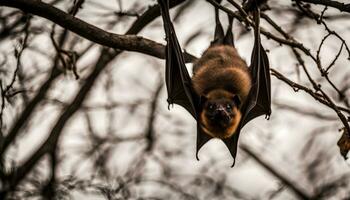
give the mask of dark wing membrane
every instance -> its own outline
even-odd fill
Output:
[[[250,69],[253,83],[246,102],[242,108],[242,118],[239,127],[234,135],[230,138],[223,140],[230,152],[234,160],[232,167],[234,166],[236,158],[238,143],[239,136],[242,128],[251,120],[259,116],[264,115],[271,115],[271,100],[270,95],[271,87],[270,83],[269,64],[268,58],[266,53],[264,49],[261,44],[260,34],[259,27],[259,10],[254,10],[254,17],[256,26],[254,31],[254,35],[255,39],[254,46],[251,57],[251,64]]]
[[[224,42],[224,31],[221,23],[219,17],[219,10],[216,6],[215,9],[215,24],[216,22],[214,37],[213,41],[211,42],[211,46],[216,45],[222,45]],[[219,3],[220,5],[221,0],[216,0],[218,4]]]
[[[241,130],[237,130],[235,134],[230,138],[229,138],[222,140],[228,149],[229,149],[230,153],[234,160],[232,166],[230,167],[234,167],[236,160],[236,156],[237,152],[238,142],[240,131]]]
[[[224,44],[229,45],[233,47],[235,47],[234,43],[234,39],[233,36],[234,38],[232,31],[233,17],[229,15],[228,16],[228,21],[229,23],[226,34],[224,38]]]
[[[270,92],[271,88],[270,81],[269,68],[269,64],[266,53],[261,44],[257,44],[260,45],[254,48],[256,51],[253,57],[254,61],[251,66],[251,72],[253,76],[253,80],[254,80],[252,88],[250,92],[250,98],[246,108],[244,116],[242,119],[242,123],[241,127],[242,127],[251,120],[261,115],[271,115],[271,105]]]
[[[199,151],[203,145],[207,143],[207,142],[213,138],[214,137],[212,137],[205,133],[201,127],[200,123],[197,120],[197,137],[196,154],[196,159],[199,160],[199,156],[198,155]]]
[[[253,50],[252,54],[250,70],[251,72],[253,82],[251,90],[249,94],[247,103],[244,108],[243,115],[240,127],[242,128],[244,125],[254,118],[264,114],[268,116],[271,114],[271,89],[269,67],[269,63],[268,58],[264,49],[261,44],[259,27],[259,11],[254,11],[254,17],[256,25],[255,34],[255,41]]]
[[[168,103],[171,104],[175,103],[184,107],[187,111],[191,113],[194,118],[197,118],[197,109],[199,98],[193,91],[192,86],[191,79],[186,68],[184,58],[179,44],[176,35],[173,25],[170,19],[169,12],[169,5],[168,0],[158,0],[161,10],[166,36],[167,43],[166,48],[166,83],[168,94]]]

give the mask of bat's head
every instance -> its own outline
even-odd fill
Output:
[[[233,135],[237,128],[239,124],[241,118],[241,114],[239,110],[241,104],[239,96],[231,93],[224,90],[218,89],[220,90],[214,90],[208,93],[208,95],[204,97],[203,104],[203,109],[201,115],[201,122],[203,126],[205,132],[214,137],[217,137],[222,139],[227,138]]]

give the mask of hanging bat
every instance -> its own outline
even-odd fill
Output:
[[[263,115],[269,116],[271,112],[269,63],[266,53],[261,44],[259,25],[259,10],[257,6],[253,9],[253,14],[255,23],[254,36],[255,37],[251,60],[251,66],[248,68],[245,62],[238,54],[234,46],[232,30],[232,24],[233,18],[229,17],[229,26],[225,35],[220,21],[217,7],[215,10],[216,25],[214,39],[209,48],[205,51],[203,55],[194,65],[194,74],[192,80],[189,75],[185,65],[184,57],[177,39],[176,34],[169,15],[169,5],[168,0],[158,0],[161,10],[167,43],[166,48],[166,83],[168,94],[168,101],[169,105],[175,103],[185,108],[197,121],[197,140],[196,157],[199,161],[198,153],[202,146],[212,138],[219,138],[224,142],[234,159],[233,167],[236,159],[238,140],[240,132],[246,123],[258,116]],[[216,1],[220,4],[221,0]]]
[[[222,139],[230,138],[235,133],[242,118],[241,110],[241,106],[245,103],[251,88],[251,76],[245,61],[240,57],[234,47],[227,45],[213,45],[205,51],[203,55],[194,65],[194,74],[192,78],[192,83],[195,93],[201,97],[202,108],[200,111],[198,120],[203,131],[210,136]]]

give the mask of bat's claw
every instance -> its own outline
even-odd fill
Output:
[[[235,157],[232,165],[231,167],[232,169],[235,165],[236,160]]]
[[[171,99],[167,99],[168,105],[168,110],[170,110],[170,106],[173,106],[173,103]]]
[[[197,161],[200,161],[198,154],[198,152],[196,152],[196,157]]]

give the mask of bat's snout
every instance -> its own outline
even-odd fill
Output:
[[[230,124],[231,120],[232,119],[230,115],[225,109],[226,108],[220,107],[216,110],[214,121],[215,120],[221,124],[225,126]]]

